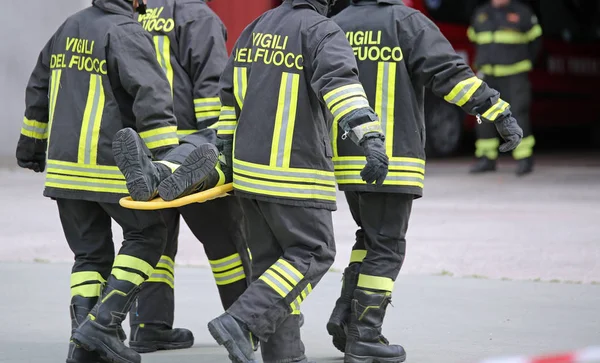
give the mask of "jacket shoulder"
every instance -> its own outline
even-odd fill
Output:
[[[219,17],[204,1],[196,0],[175,0],[175,12],[177,17],[181,19],[185,19],[194,20],[210,18],[211,19],[217,20],[222,23]]]

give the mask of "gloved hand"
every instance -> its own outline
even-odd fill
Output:
[[[518,124],[516,119],[511,116],[506,116],[496,120],[494,123],[499,133],[506,142],[499,147],[500,152],[505,152],[513,150],[519,145],[523,137],[523,131]]]
[[[376,182],[376,186],[381,186],[383,183],[388,173],[389,158],[386,153],[384,141],[379,137],[371,137],[364,140],[361,145],[364,151],[367,160],[367,164],[361,172],[362,179],[369,184]]]
[[[40,141],[21,135],[21,136],[17,145],[16,155],[17,163],[20,167],[32,170],[39,173],[45,171],[46,161],[46,141]]]
[[[232,154],[233,150],[233,138],[225,138],[217,137],[216,146],[220,153],[219,158],[221,165],[221,169],[224,173],[227,180],[231,180],[233,173],[233,158]]]

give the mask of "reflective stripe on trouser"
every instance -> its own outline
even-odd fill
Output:
[[[358,286],[362,289],[377,291],[392,291],[394,282],[403,264],[406,248],[406,241],[405,237],[407,230],[412,207],[413,196],[409,194],[391,193],[344,192],[352,215],[359,228],[356,234],[356,243],[351,254],[350,263],[360,262],[361,264]]]
[[[489,139],[478,139],[475,144],[476,148],[475,154],[477,158],[485,157],[492,160],[496,160],[498,157],[498,148],[500,144],[500,140],[497,138],[493,138]]]
[[[253,282],[246,291],[231,307],[228,312],[247,325],[252,332],[262,340],[266,340],[276,332],[277,328],[288,316],[299,313],[301,304],[327,271],[333,262],[335,254],[335,248],[331,212],[323,209],[307,208],[259,201],[251,199],[241,199],[243,210],[247,220],[248,236],[248,243],[253,255]]]
[[[533,153],[533,148],[535,145],[535,139],[533,135],[523,138],[521,142],[517,148],[513,150],[513,157],[515,160],[519,160],[531,157]]]

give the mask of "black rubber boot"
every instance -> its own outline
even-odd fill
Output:
[[[350,323],[348,329],[348,337],[345,352],[344,363],[400,363],[405,361],[406,357],[406,353],[401,345],[389,345],[389,343],[382,334],[382,326],[385,315],[386,308],[391,301],[391,293],[375,293],[359,289],[355,289],[354,298],[352,302]]]
[[[354,291],[356,289],[360,267],[360,263],[351,263],[344,271],[342,283],[342,287],[340,296],[337,300],[334,308],[326,326],[329,335],[332,336],[333,345],[342,352],[345,352],[347,330],[347,326],[349,322],[351,310],[351,303]]]
[[[149,201],[158,195],[158,187],[161,181],[165,179],[171,175],[171,170],[165,165],[158,163],[152,161],[152,154],[136,131],[130,128],[126,128],[117,132],[113,141],[112,148],[116,164],[124,175],[127,183],[127,187],[132,199],[136,201]]]
[[[518,160],[517,168],[516,171],[516,175],[519,176],[524,176],[531,173],[533,171],[534,167],[534,162],[532,157],[522,159]]]
[[[97,298],[86,298],[79,296],[75,296],[71,299],[70,312],[72,329],[71,333],[83,322],[97,301]],[[78,346],[74,342],[70,341],[66,363],[102,363],[100,356],[97,353],[88,351]]]
[[[494,160],[484,157],[480,157],[476,162],[471,168],[470,171],[471,174],[478,174],[488,172],[492,172],[496,171],[496,160]]]
[[[275,333],[270,337],[267,342],[262,342],[261,354],[264,363],[308,363],[305,353],[305,348],[301,338],[300,327],[301,315],[290,315],[277,329]]]
[[[160,350],[167,350],[184,349],[193,346],[194,342],[194,338],[193,334],[190,330],[181,328],[173,329],[165,325],[159,324],[141,324],[132,326],[131,335],[129,346],[139,353],[145,353],[154,352]]]
[[[119,332],[122,322],[126,317],[139,291],[139,287],[130,282],[116,279],[112,274],[108,280],[99,300],[85,320],[75,331],[72,338],[74,342],[87,350],[96,352],[104,359],[109,362],[116,363],[141,363],[141,356],[132,349],[126,346],[121,339]]]
[[[158,187],[158,191],[161,198],[167,201],[171,201],[193,193],[208,189],[216,185],[219,179],[219,175],[216,169],[218,162],[219,153],[215,145],[209,144],[203,144],[191,152],[185,160],[183,164],[176,169],[171,176],[162,181]]]
[[[208,323],[208,328],[210,333],[219,345],[223,345],[229,353],[230,360],[235,363],[257,363],[254,353],[253,334],[237,320],[226,312]]]

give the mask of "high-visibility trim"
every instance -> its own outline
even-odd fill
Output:
[[[97,164],[98,143],[105,101],[104,89],[101,75],[94,74],[90,74],[89,86],[86,104],[83,117],[81,130],[78,149],[78,164]]]
[[[461,107],[467,103],[471,98],[475,92],[479,89],[482,84],[482,80],[477,77],[472,77],[458,83],[452,90],[451,92],[444,97],[445,101],[456,105]]]
[[[23,124],[21,130],[21,134],[28,137],[40,140],[46,140],[48,137],[48,123],[41,122],[33,120],[27,119],[29,118],[24,117]]]
[[[357,96],[350,98],[343,100],[345,101],[340,102],[330,109],[330,110],[334,117],[334,123],[338,123],[343,117],[353,111],[360,109],[369,107],[369,103],[367,98],[362,96]]]
[[[133,256],[118,254],[114,261],[113,267],[117,267],[133,269],[139,271],[144,275],[148,276],[154,271],[154,267],[145,261]]]
[[[259,279],[267,284],[281,296],[285,298],[304,277],[297,269],[284,259],[280,258],[277,262],[270,267]],[[309,290],[313,290],[311,286]]]
[[[47,172],[50,174],[57,174],[71,176],[75,176],[95,178],[124,181],[125,179],[118,167],[114,166],[93,165],[81,164],[70,162],[47,159]]]
[[[71,287],[71,297],[80,296],[86,298],[90,298],[99,297],[102,289],[102,283],[92,283],[90,284],[85,284]]]
[[[276,271],[294,286],[298,284],[304,277],[298,270],[286,261],[280,258],[275,264],[273,264],[270,268]]]
[[[234,89],[234,94],[238,104],[240,110],[243,109],[243,106],[247,89],[247,67],[234,67],[233,83]]]
[[[535,139],[533,135],[528,136],[522,139],[520,144],[513,150],[513,157],[515,160],[519,160],[527,158],[533,156],[533,148],[535,145]]]
[[[214,274],[215,273],[222,272],[242,265],[241,257],[238,252],[229,256],[216,260],[209,260],[209,263]]]
[[[296,118],[298,97],[300,75],[298,74],[283,72],[280,86],[278,104],[275,120],[271,151],[270,166],[284,167],[287,168],[289,167],[294,127]]]
[[[165,126],[145,131],[139,133],[139,135],[143,140],[146,144],[149,149],[154,149],[159,147],[175,145],[179,145],[179,139],[177,135],[177,126]]]
[[[235,108],[230,106],[222,106],[220,112],[218,122],[208,127],[217,129],[217,135],[233,135],[237,126],[237,118]]]
[[[155,47],[158,61],[166,76],[170,86],[172,96],[173,94],[173,85],[174,73],[171,61],[171,57],[170,40],[168,36],[162,35],[158,35],[153,37]]]
[[[425,160],[416,158],[402,157],[390,157],[388,169],[391,171],[403,171],[416,172],[421,174],[425,174]],[[366,165],[366,157],[362,156],[350,156],[346,157],[338,157],[333,159],[334,165],[336,171],[351,170],[362,170]]]
[[[476,148],[475,154],[477,158],[485,157],[492,160],[496,160],[498,157],[498,149],[500,142],[498,138],[492,138],[490,139],[478,139],[475,144]]]
[[[486,64],[479,67],[479,70],[484,74],[490,76],[501,77],[514,75],[522,73],[529,72],[533,67],[531,60],[524,60],[517,63],[509,65],[494,65]]]
[[[50,141],[52,126],[53,121],[58,97],[58,93],[60,88],[60,82],[62,74],[62,70],[58,69],[54,69],[51,74],[50,81],[49,104],[49,111],[48,134],[48,146]]]
[[[212,119],[216,118],[220,115],[220,111],[218,110],[214,110],[210,111],[196,111],[195,116],[196,114],[196,121],[199,122],[205,122]]]
[[[424,188],[424,175],[419,173],[403,172],[395,172],[389,171],[383,184],[383,185],[398,186],[412,186],[422,188]],[[336,171],[335,173],[338,184],[342,185],[345,184],[365,184],[367,183],[361,179],[360,170],[353,170],[349,171]]]
[[[307,285],[299,295],[294,299],[290,305],[292,309],[292,313],[301,311],[300,310],[300,305],[312,291],[312,286],[309,282]]]
[[[323,99],[330,110],[339,102],[355,96],[361,96],[367,98],[366,94],[363,87],[360,83],[342,86],[331,91],[324,95]]]
[[[70,286],[72,287],[88,282],[95,282],[102,283],[106,282],[106,281],[99,272],[93,271],[82,271],[80,272],[75,272],[71,274],[70,282]]]
[[[244,270],[242,266],[225,272],[217,273],[213,273],[215,280],[217,285],[221,286],[231,284],[245,279],[246,277]]]
[[[144,282],[149,283],[163,283],[174,289],[174,281],[169,275],[165,274],[153,274]]]
[[[113,268],[111,272],[112,275],[117,279],[130,282],[137,286],[141,285],[146,279],[146,278],[136,273],[123,270],[119,268]]]
[[[352,250],[350,259],[350,263],[362,263],[362,262],[366,256],[367,252],[367,250]]]
[[[195,113],[197,122],[204,122],[219,116],[221,108],[221,103],[219,97],[213,97],[211,98],[200,98],[194,100],[195,109]]]
[[[167,256],[162,255],[156,267],[158,269],[163,269],[167,270],[172,274],[174,274],[174,268],[175,268],[173,260]]]
[[[375,110],[376,113],[379,117],[382,128],[386,137],[386,153],[391,156],[393,152],[394,136],[395,101],[396,79],[396,70],[397,64],[389,62],[379,62],[378,65],[376,89]]]
[[[198,130],[195,129],[191,130],[183,130],[179,129],[181,130],[177,130],[177,135],[180,139],[184,137],[194,133],[198,131]]]
[[[288,283],[281,277],[271,270],[269,269],[259,277],[259,280],[263,281],[275,291],[282,297],[284,298],[292,291],[292,286]]]
[[[334,187],[326,187],[314,185],[297,184],[276,182],[270,182],[259,180],[255,180],[238,175],[234,173],[233,184],[234,188],[241,191],[257,194],[278,197],[283,197],[303,199],[317,199],[327,201],[336,201],[336,193]]]
[[[252,260],[252,254],[250,249],[248,248],[247,247],[248,256],[250,260],[251,262]]]
[[[124,180],[114,180],[76,176],[63,175],[51,173],[49,169],[46,178],[45,186],[48,187],[62,189],[87,191],[92,192],[101,192],[123,194],[129,194]]]
[[[519,32],[511,30],[500,30],[494,31],[476,32],[471,26],[466,33],[471,41],[479,45],[483,45],[495,43],[496,44],[528,44],[542,35],[542,29],[540,25],[536,24],[528,32]]]
[[[286,168],[272,167],[240,160],[234,158],[233,163],[235,172],[252,177],[263,178],[267,180],[292,182],[307,183],[312,183],[326,185],[335,186],[334,172],[311,169],[293,168]]]
[[[393,280],[387,277],[374,276],[362,274],[359,274],[358,282],[357,287],[361,288],[365,288],[375,290],[391,292],[393,291],[394,284]]]
[[[484,119],[491,121],[495,121],[498,117],[500,115],[510,106],[509,103],[506,102],[500,98],[499,98],[497,102],[491,107],[481,115]]]
[[[174,289],[174,283],[175,285],[174,276],[174,263],[172,259],[168,256],[163,255],[160,259],[155,268],[149,277],[145,282],[154,283],[164,283],[168,285]]]

